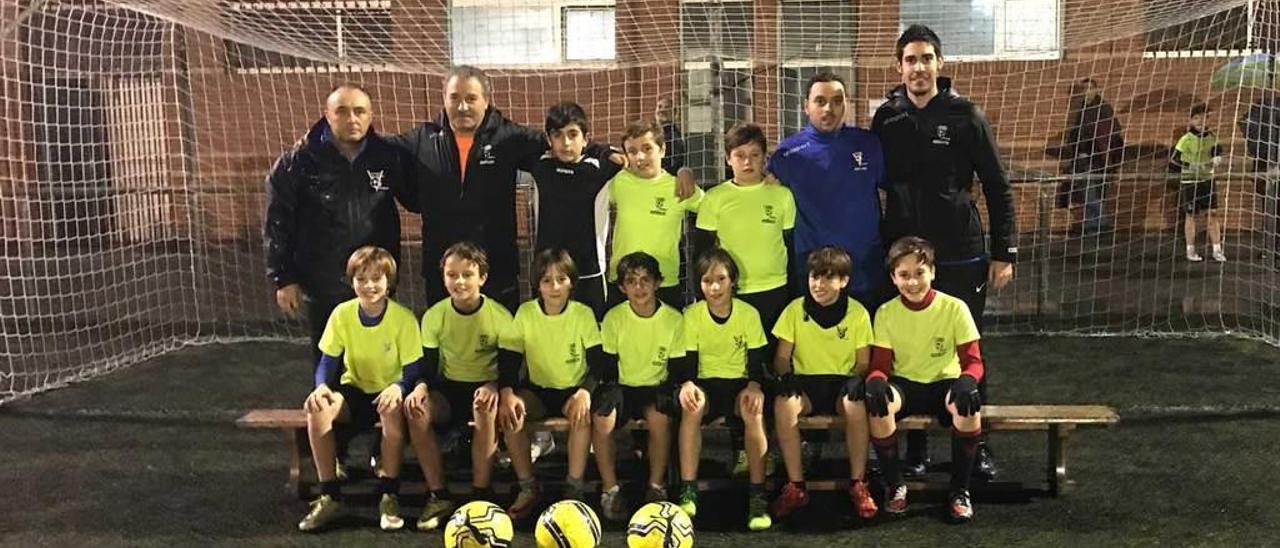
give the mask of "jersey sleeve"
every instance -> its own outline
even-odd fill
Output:
[[[588,306],[582,305],[576,307],[580,332],[581,332],[583,348],[587,349],[599,346],[603,343],[600,330],[593,313]]]
[[[799,301],[794,301],[785,307],[774,326],[772,326],[772,333],[776,338],[786,341],[790,343],[794,343],[796,338],[795,329],[795,317],[797,313]]]
[[[962,302],[956,302],[955,307],[956,312],[953,314],[955,344],[960,345],[972,342],[981,339],[975,322],[968,307]]]
[[[746,324],[748,349],[753,349],[760,348],[767,345],[767,341],[762,324],[762,320],[757,310],[752,309],[753,314],[748,315]]]
[[[1190,146],[1190,142],[1192,137],[1190,133],[1186,133],[1181,136],[1178,140],[1174,147],[1175,151],[1183,154],[1187,153]]]
[[[399,350],[400,367],[406,367],[419,361],[423,356],[420,332],[412,312],[406,310],[404,319],[397,335],[397,345]]]
[[[694,307],[691,307],[683,313],[683,335],[686,351],[691,352],[695,352],[699,350],[698,341],[697,322],[692,313]]]
[[[783,192],[782,223],[783,230],[790,230],[794,229],[797,214],[795,201],[792,192],[785,187],[781,188],[786,191]]]
[[[711,192],[703,199],[703,203],[698,207],[695,228],[704,230],[713,231],[718,231],[719,201],[720,192]]]
[[[873,328],[872,344],[877,347],[893,350],[892,338],[892,334],[890,326],[893,322],[893,318],[891,314],[887,314],[885,309],[881,308],[878,314],[878,320],[874,323]]]
[[[319,350],[323,353],[330,356],[343,356],[346,346],[342,336],[343,331],[342,326],[341,314],[336,313],[341,308],[335,308],[333,313],[331,313],[318,345]]]
[[[421,322],[421,347],[436,349],[440,349],[440,334],[443,324],[443,308],[439,306],[433,306],[425,313]]]
[[[615,355],[619,354],[618,339],[618,332],[621,328],[620,314],[607,313],[601,326],[601,344],[604,352]]]
[[[685,340],[684,322],[683,315],[677,314],[671,342],[669,349],[668,358],[681,358],[686,356],[688,351]]]
[[[693,213],[698,212],[701,204],[706,196],[706,192],[700,187],[695,187],[695,192],[690,198],[681,202],[681,206],[687,211]]]
[[[872,345],[874,338],[872,325],[869,314],[861,304],[854,300],[850,299],[849,308],[854,311],[853,325],[851,327],[852,339],[855,344],[855,348],[861,349]]]
[[[524,327],[527,321],[527,315],[517,312],[512,322],[499,332],[499,349],[506,350],[523,354],[525,351],[525,331]]]

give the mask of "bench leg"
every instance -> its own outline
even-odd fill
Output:
[[[309,440],[306,428],[295,428],[285,434],[291,449],[289,479],[286,487],[288,491],[302,500],[310,499],[311,482],[303,478],[301,469],[309,463],[311,454]]]
[[[1049,494],[1053,497],[1057,497],[1068,492],[1074,483],[1068,478],[1067,457],[1067,450],[1071,431],[1074,429],[1074,425],[1066,424],[1056,425],[1050,425],[1048,432],[1047,464],[1046,475]]]

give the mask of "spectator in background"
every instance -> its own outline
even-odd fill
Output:
[[[666,96],[658,99],[655,111],[655,117],[662,130],[666,154],[662,161],[662,169],[675,176],[680,168],[684,167],[686,162],[686,150],[683,136],[680,129],[675,120],[673,107],[671,99]]]
[[[1090,77],[1073,84],[1067,120],[1067,130],[1064,136],[1064,161],[1061,170],[1070,178],[1060,186],[1057,202],[1059,208],[1083,205],[1083,214],[1072,211],[1072,234],[1094,235],[1112,228],[1105,211],[1106,188],[1110,177],[1121,162],[1124,144],[1121,125],[1115,116],[1114,109],[1101,95],[1100,85]]]
[[[1239,128],[1245,139],[1246,151],[1251,160],[1251,169],[1255,178],[1255,192],[1263,198],[1260,202],[1264,220],[1264,234],[1273,234],[1272,242],[1265,242],[1260,254],[1264,257],[1271,253],[1280,265],[1280,255],[1273,255],[1280,246],[1280,236],[1277,232],[1277,222],[1280,211],[1278,197],[1280,182],[1280,98],[1274,90],[1259,90],[1260,94],[1238,122]]]

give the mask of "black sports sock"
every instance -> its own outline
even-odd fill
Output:
[[[334,481],[320,482],[320,491],[321,495],[326,495],[335,500],[341,500],[342,496],[340,490],[340,483],[336,480]]]
[[[952,433],[952,475],[950,483],[951,492],[955,492],[962,489],[967,490],[970,484],[970,479],[982,430],[971,432],[962,432],[953,428]]]
[[[394,478],[390,477],[379,478],[378,490],[379,494],[387,494],[398,495],[400,490],[400,479],[397,477]]]
[[[907,453],[907,461],[913,463],[923,463],[928,461],[928,432],[924,430],[912,430],[907,433],[906,451]]]
[[[884,476],[886,485],[892,487],[903,484],[898,450],[897,431],[884,438],[871,437],[871,441],[876,450]]]

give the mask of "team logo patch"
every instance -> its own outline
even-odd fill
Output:
[[[489,144],[485,144],[479,152],[478,165],[494,165],[497,161],[496,157],[493,152],[493,145]]]
[[[774,205],[763,205],[764,215],[760,223],[767,224],[776,224],[777,220]]]
[[[384,184],[384,180],[385,170],[380,170],[376,171],[372,170],[366,170],[370,187],[375,191],[384,191],[389,190],[389,187]]]
[[[744,335],[738,335],[734,335],[734,340],[735,348],[738,350],[747,351],[747,344]]]
[[[389,353],[393,352],[393,345],[389,342],[384,342],[383,347],[383,352],[385,353]]]
[[[939,125],[936,129],[936,134],[932,142],[934,144],[948,146],[951,144],[951,139],[949,135],[949,129],[947,125]]]
[[[947,352],[945,341],[942,337],[934,337],[930,357],[935,358],[939,358],[945,356]],[[954,352],[954,348],[950,351]]]
[[[577,342],[572,342],[569,344],[568,355],[565,361],[566,364],[571,365],[576,364],[582,359],[579,351]]]
[[[665,216],[668,212],[666,204],[666,197],[654,197],[654,206],[650,213],[656,215]]]
[[[482,333],[478,336],[476,353],[483,353],[493,350],[494,343],[490,335]]]
[[[855,151],[852,153],[853,167],[854,171],[866,171],[869,167],[865,161],[863,151]]]
[[[836,326],[837,335],[839,339],[843,340],[847,338],[848,330],[848,326],[840,326]]]

